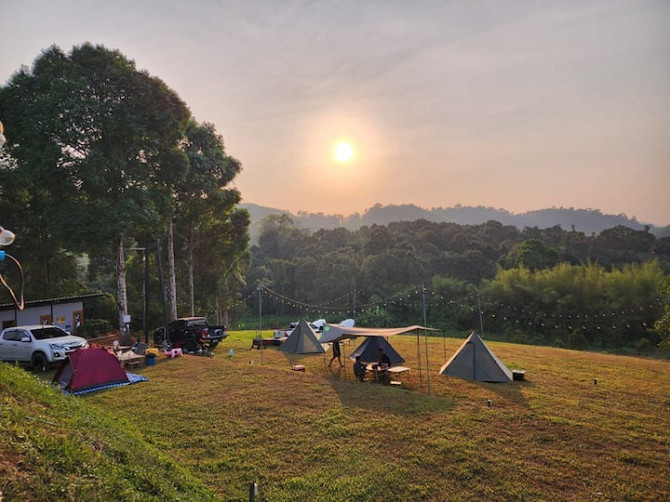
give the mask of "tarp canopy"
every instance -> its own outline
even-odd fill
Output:
[[[318,353],[324,353],[326,350],[319,341],[314,331],[303,318],[293,330],[290,335],[278,348],[278,350],[287,353],[295,354]]]
[[[513,378],[512,372],[497,358],[476,332],[473,332],[445,365],[440,369],[440,374],[452,376],[472,381],[497,382],[510,382]]]
[[[79,349],[68,356],[63,362],[53,377],[53,382],[58,383],[65,392],[76,395],[112,387],[131,384],[140,381],[146,380],[146,378],[128,373],[122,368],[117,358],[105,349],[101,348],[88,348],[86,349]]]
[[[384,337],[367,337],[359,346],[348,358],[355,361],[356,356],[361,356],[361,361],[365,363],[373,363],[378,361],[378,349],[382,348],[389,358],[391,362],[391,365],[399,364],[405,361]]]
[[[437,331],[436,329],[423,327],[419,325],[415,325],[403,327],[389,328],[374,328],[350,327],[334,324],[326,324],[319,340],[322,343],[328,343],[343,338],[350,338],[362,336],[367,337],[386,337],[405,333],[417,330]]]

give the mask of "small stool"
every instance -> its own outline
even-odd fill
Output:
[[[166,356],[168,356],[172,358],[183,355],[182,349],[180,348],[174,348],[170,350],[167,350],[164,352]]]

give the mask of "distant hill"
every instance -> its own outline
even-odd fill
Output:
[[[302,212],[295,214],[282,210],[249,203],[244,203],[239,206],[249,210],[251,217],[251,238],[253,243],[258,233],[258,225],[267,215],[286,213],[291,217],[297,227],[304,228],[312,231],[342,227],[352,230],[375,224],[384,225],[394,222],[424,219],[434,222],[448,222],[464,225],[477,225],[492,220],[521,229],[528,227],[549,228],[555,226],[559,226],[568,231],[573,230],[589,235],[620,225],[639,230],[649,229],[658,237],[670,234],[670,227],[656,227],[639,222],[634,218],[630,218],[623,214],[616,215],[604,214],[598,209],[555,208],[536,210],[518,214],[511,213],[507,210],[480,206],[475,207],[458,205],[450,208],[439,208],[425,209],[412,204],[383,206],[378,204],[366,210],[363,214],[355,213],[349,216]]]

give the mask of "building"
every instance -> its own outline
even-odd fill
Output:
[[[100,293],[86,295],[24,302],[24,309],[20,310],[12,303],[0,305],[0,322],[2,329],[9,327],[21,325],[52,324],[70,331],[84,324],[85,315],[83,305],[84,299],[102,296],[104,295]]]

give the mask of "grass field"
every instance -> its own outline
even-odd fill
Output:
[[[493,342],[488,345],[509,368],[526,370],[526,381],[506,384],[475,383],[438,375],[439,368],[459,347],[463,339],[401,335],[389,339],[411,369],[400,388],[354,381],[350,360],[342,370],[326,368],[330,355],[287,356],[274,349],[250,350],[253,332],[232,332],[211,358],[188,355],[137,370],[150,381],[76,398],[63,396],[46,385],[31,387],[34,376],[12,377],[17,383],[0,381],[3,398],[2,428],[11,432],[0,440],[0,486],[9,500],[248,500],[249,483],[258,482],[261,501],[419,500],[440,501],[575,500],[668,500],[670,489],[670,362]],[[6,459],[39,464],[34,469],[14,468]],[[292,361],[306,365],[305,373],[290,371]],[[73,445],[66,440],[74,423],[77,428]],[[343,357],[355,349],[357,341],[343,349]],[[58,460],[64,448],[69,461]],[[425,371],[427,346],[430,371]]]

